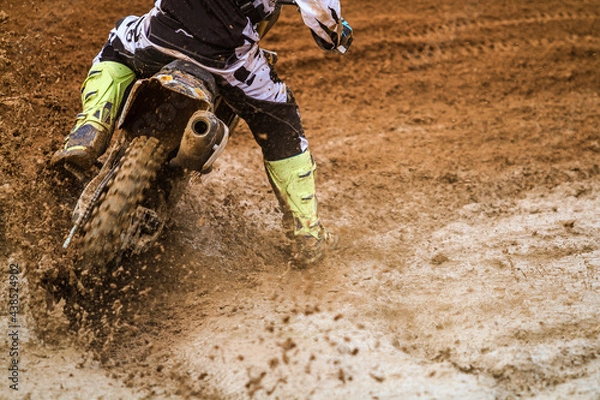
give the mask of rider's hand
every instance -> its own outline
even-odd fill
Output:
[[[338,45],[335,50],[341,54],[345,54],[351,45],[353,41],[353,30],[349,24],[346,20],[342,18],[342,29],[340,41]]]

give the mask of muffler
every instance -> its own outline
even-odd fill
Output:
[[[181,167],[190,170],[198,171],[202,173],[209,173],[214,162],[225,148],[229,135],[228,127],[211,112],[206,110],[200,110],[195,112],[189,120],[184,132],[178,152],[175,158],[170,161],[171,165]]]

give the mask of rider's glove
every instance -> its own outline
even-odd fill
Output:
[[[346,20],[342,18],[342,27],[340,40],[338,45],[335,50],[341,54],[345,54],[351,45],[353,41],[353,30],[349,24]]]
[[[322,25],[322,27],[330,38],[328,42],[311,30],[312,35],[315,41],[320,48],[328,52],[336,52],[340,54],[345,54],[353,41],[353,30],[348,23],[342,17],[341,22],[336,31],[329,30]]]

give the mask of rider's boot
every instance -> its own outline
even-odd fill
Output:
[[[298,155],[278,161],[264,161],[270,182],[277,196],[284,215],[284,226],[288,231],[288,236],[293,239],[292,254],[294,261],[304,266],[318,262],[331,250],[335,248],[338,238],[320,223],[317,210],[318,206],[315,191],[315,177],[316,165],[310,153],[308,150]]]
[[[81,88],[83,108],[82,112],[77,115],[75,126],[66,138],[64,147],[54,154],[51,161],[53,165],[66,163],[73,164],[83,170],[89,170],[98,157],[104,153],[110,140],[123,98],[128,88],[135,78],[134,72],[123,64],[110,61],[103,61],[93,65]]]

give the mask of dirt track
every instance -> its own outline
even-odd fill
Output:
[[[0,226],[1,304],[7,304],[9,263],[21,265],[21,371],[18,395],[1,378],[0,398],[253,398],[600,399],[600,94],[600,4],[596,1],[399,1],[395,0],[347,1],[343,9],[357,36],[351,52],[344,58],[320,53],[296,12],[288,9],[263,45],[280,53],[279,73],[295,91],[317,163],[322,219],[341,233],[341,249],[321,266],[305,270],[289,269],[281,246],[276,203],[263,171],[259,150],[245,126],[237,132],[214,172],[192,183],[177,210],[161,248],[125,267],[142,268],[135,293],[124,293],[121,309],[123,324],[101,363],[81,344],[81,333],[69,331],[61,312],[64,301],[56,304],[41,283],[69,268],[72,256],[60,250],[80,186],[47,168],[78,110],[78,86],[116,18],[146,12],[147,2],[35,1],[23,2],[0,0]],[[0,351],[8,364],[8,341]]]

